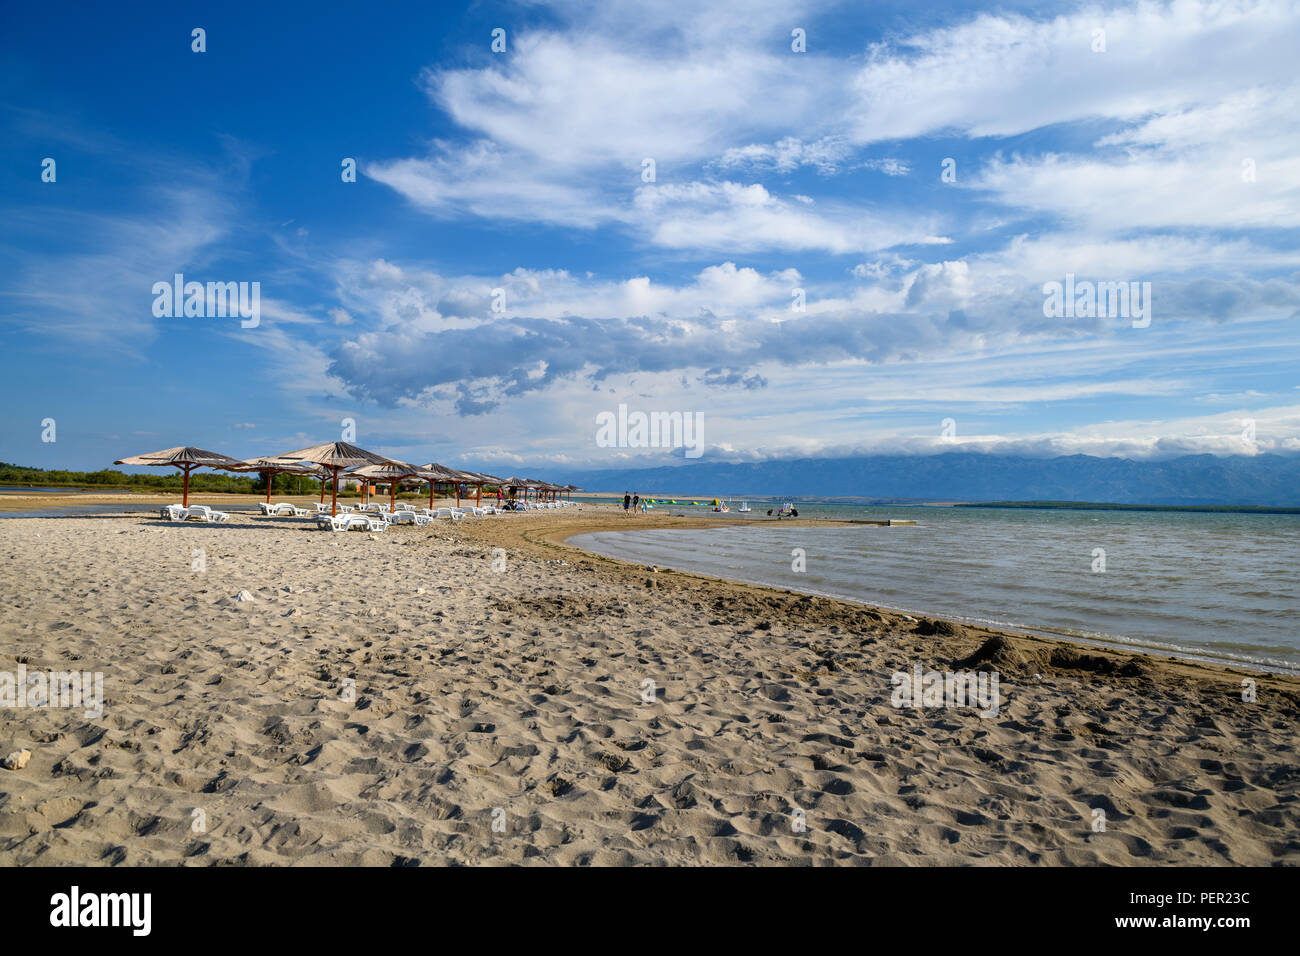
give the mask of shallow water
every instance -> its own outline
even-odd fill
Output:
[[[1300,595],[1300,515],[1272,515],[924,508],[864,508],[807,506],[800,515],[871,518],[892,517],[918,520],[917,527],[800,528],[767,520],[716,529],[601,532],[574,537],[571,543],[611,557],[855,600],[901,610],[1112,645],[1134,646],[1208,660],[1300,672],[1300,638],[1296,626]],[[806,552],[806,571],[792,570],[794,548]]]

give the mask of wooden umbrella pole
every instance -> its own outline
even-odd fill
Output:
[[[192,466],[186,464],[183,468],[184,475],[183,482],[183,507],[188,508],[188,499],[189,477]]]
[[[338,468],[334,467],[331,471],[332,475],[331,508],[331,516],[337,516],[337,510],[338,473]]]
[[[268,471],[265,472],[267,487],[266,501],[269,505],[271,498],[271,485],[274,472]]]
[[[481,498],[483,487],[483,482],[476,483],[476,506],[481,505]]]

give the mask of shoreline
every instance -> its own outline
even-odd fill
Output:
[[[1104,651],[1120,657],[1135,654],[1156,659],[1250,675],[1265,675],[1293,679],[1300,690],[1300,673],[1259,663],[1221,660],[1136,644],[1116,642],[1053,633],[1048,626],[1040,630],[1003,625],[993,626],[918,610],[894,608],[844,596],[797,590],[778,584],[769,584],[662,567],[659,572],[745,589],[756,588],[793,596],[810,596],[856,608],[908,618],[929,619],[989,636],[1025,639]],[[586,533],[659,529],[696,530],[737,527],[737,520],[753,521],[756,527],[823,527],[881,526],[879,521],[822,518],[811,515],[770,521],[714,516],[710,513],[680,515],[663,511],[632,516],[621,511],[619,495],[598,493],[585,496],[607,498],[608,502],[585,502],[587,526],[567,527],[567,523],[582,516],[582,511],[539,512],[540,516],[567,521],[564,533],[548,532],[544,537],[552,544],[636,573],[642,566],[635,562],[604,555],[571,544],[569,539]],[[134,492],[119,494],[0,494],[0,512],[42,511],[56,502],[68,508],[92,507],[97,504],[142,504],[141,515],[173,501],[173,495]],[[256,506],[266,496],[242,494],[191,495],[217,508],[238,505]],[[320,499],[318,495],[273,495],[271,500],[309,506]],[[437,506],[455,505],[455,498],[439,497],[434,500]],[[86,518],[94,514],[74,513],[57,517]],[[536,536],[524,535],[521,540],[537,544]],[[370,500],[387,500],[387,496],[372,493]],[[111,513],[120,516],[138,514],[129,511]],[[529,514],[497,516],[516,519]]]
[[[740,593],[757,592],[798,599],[809,597],[843,606],[846,611],[875,613],[888,621],[902,625],[928,620],[986,639],[996,637],[1025,642],[1026,646],[1039,650],[1060,646],[1072,650],[1083,648],[1098,651],[1116,662],[1136,656],[1168,664],[1172,669],[1191,668],[1193,673],[1208,672],[1254,677],[1265,675],[1300,693],[1300,674],[1253,667],[1246,664],[1184,658],[1174,653],[1138,647],[1116,646],[1008,627],[991,627],[923,612],[896,609],[842,597],[795,590],[781,585],[759,583],[669,568],[659,568],[655,575],[662,581],[697,580],[721,589],[733,589]],[[545,545],[565,553],[582,555],[585,560],[605,563],[630,579],[643,578],[647,570],[644,565],[587,550],[571,543],[569,539],[585,534],[602,531],[628,531],[666,528],[690,530],[735,526],[726,519],[662,516],[652,525],[642,516],[629,519],[634,527],[619,527],[622,517],[592,515],[579,527],[566,527],[561,530],[541,529],[520,535],[518,546]],[[802,518],[782,520],[782,526],[828,527],[847,526],[846,522]],[[561,518],[579,519],[579,515],[562,515]]]
[[[1057,642],[1072,646],[1108,650],[1117,654],[1136,653],[1165,659],[1228,669],[1241,669],[1244,674],[1267,674],[1294,678],[1300,681],[1300,669],[1253,660],[1236,660],[1205,655],[1153,646],[1125,638],[1121,635],[1103,635],[1093,638],[1057,633],[1045,626],[1040,628],[981,622],[915,608],[906,608],[873,603],[867,600],[808,589],[798,589],[779,584],[713,575],[702,572],[665,567],[659,570],[705,580],[766,589],[796,595],[808,595],[853,606],[918,618],[929,618],[994,635],[1031,638]],[[586,554],[633,568],[644,567],[637,562],[589,550],[577,545],[570,545]],[[736,525],[721,521],[716,523],[684,526],[679,530],[691,530]],[[833,522],[811,518],[809,523],[830,527],[864,522]],[[571,539],[593,531],[575,531],[565,535],[564,544]],[[638,529],[612,529],[601,527],[594,531],[622,530],[634,531]]]

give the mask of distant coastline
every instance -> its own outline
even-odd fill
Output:
[[[1115,511],[1217,513],[1264,514],[1300,514],[1300,507],[1229,505],[1157,505],[1089,502],[1053,501],[999,501],[995,502],[962,502],[951,505],[957,508],[992,508],[1058,510],[1092,510]]]

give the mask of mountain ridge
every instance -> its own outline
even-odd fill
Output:
[[[576,472],[566,479],[589,491],[722,496],[858,497],[918,500],[988,501],[1066,501],[1168,505],[1221,505],[1300,506],[1300,457],[1273,455],[1224,457],[1202,454],[1155,460],[1094,457],[1080,454],[1046,459],[954,451],[931,455],[877,455],[842,458],[809,458],[746,462],[717,462],[704,459],[681,465]]]

